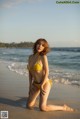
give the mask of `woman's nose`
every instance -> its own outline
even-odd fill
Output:
[[[41,44],[38,46],[42,47],[42,44]]]

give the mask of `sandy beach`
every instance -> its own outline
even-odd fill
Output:
[[[38,103],[38,99],[36,105],[34,109],[35,110],[30,110],[25,107],[28,95],[28,77],[21,75],[18,74],[9,70],[7,64],[0,63],[0,111],[8,111],[9,115],[8,119],[80,119],[80,88],[75,86],[67,85],[56,83],[53,84],[49,97],[48,102],[50,104],[58,105],[62,105],[66,104],[75,109],[77,109],[77,111],[71,112],[54,111],[50,112],[42,112],[39,110]]]

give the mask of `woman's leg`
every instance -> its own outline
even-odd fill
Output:
[[[48,82],[44,85],[44,89],[45,93],[44,95],[40,93],[40,102],[39,106],[41,111],[54,111],[58,110],[65,111],[72,111],[74,110],[66,105],[62,106],[52,105],[47,105],[47,101],[51,87],[50,83]]]
[[[32,90],[31,88],[30,94],[28,98],[27,106],[29,109],[33,109],[33,108],[35,104],[36,99],[40,93],[40,90],[36,87],[33,85]]]

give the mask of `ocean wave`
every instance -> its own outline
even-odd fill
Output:
[[[53,82],[58,83],[66,84],[67,85],[71,85],[80,86],[80,72],[72,72],[65,70],[61,69],[57,69],[57,70],[52,68],[52,70],[50,66],[50,69],[49,78],[53,80]]]
[[[74,52],[80,52],[80,47],[73,47],[69,48],[63,47],[65,48],[62,47],[60,48],[53,48],[50,50],[55,51],[61,51]]]
[[[49,66],[50,74],[49,76],[54,80],[52,81],[59,82],[64,84],[79,85],[80,85],[79,80],[80,82],[80,52],[79,54],[80,48],[53,48],[53,52],[52,50],[48,55]],[[8,69],[12,71],[21,75],[23,75],[28,76],[28,72],[26,68],[27,63],[29,56],[32,52],[31,49],[8,49],[2,48],[4,49],[0,49],[0,62],[6,63],[8,65]]]
[[[78,72],[73,73],[75,72],[71,72],[67,71],[69,72],[62,70],[64,69],[55,69],[54,67],[54,69],[51,67],[50,66],[49,78],[52,79],[54,83],[60,83],[66,85],[71,85],[80,87],[80,73]],[[21,62],[23,63],[19,62],[14,62],[10,61],[12,62],[6,61],[1,61],[0,59],[1,64],[2,62],[5,63],[6,63],[9,70],[19,74],[19,75],[23,75],[27,77],[28,77],[27,63]]]
[[[8,65],[9,70],[13,71],[21,75],[29,76],[28,75],[27,66],[27,63],[14,62]]]
[[[79,88],[80,84],[80,81],[75,81],[77,80],[73,81],[68,80],[70,79],[65,80],[64,78],[61,78],[57,79],[53,79],[53,82],[58,83],[59,83],[67,85],[71,85],[78,86]]]

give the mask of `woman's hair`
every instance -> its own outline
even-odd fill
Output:
[[[43,44],[44,48],[44,49],[41,53],[40,51],[40,55],[46,55],[50,50],[48,42],[44,39],[42,38],[39,39],[34,43],[33,48],[33,54],[36,54],[37,53],[37,49],[36,48],[37,44]]]

